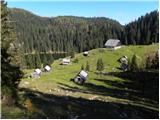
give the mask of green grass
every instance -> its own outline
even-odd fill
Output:
[[[103,48],[96,49],[89,51],[89,57],[84,57],[82,53],[76,55],[72,61],[77,58],[79,62],[75,63],[71,62],[71,65],[64,66],[60,64],[59,60],[54,61],[52,65],[52,71],[49,73],[43,73],[40,78],[24,78],[20,84],[20,88],[28,89],[36,93],[36,91],[41,93],[36,94],[42,94],[43,97],[48,94],[52,95],[54,100],[62,100],[60,103],[64,102],[66,97],[69,96],[71,100],[82,101],[78,99],[82,98],[86,103],[86,108],[83,109],[89,109],[90,103],[87,103],[92,100],[97,100],[102,102],[97,105],[105,104],[107,108],[108,107],[107,103],[111,103],[115,104],[110,108],[110,106],[108,109],[114,109],[114,106],[121,104],[126,105],[126,104],[130,106],[136,106],[132,108],[123,107],[127,109],[141,110],[135,107],[140,107],[152,111],[158,111],[158,101],[150,99],[150,98],[140,95],[141,90],[137,85],[136,80],[134,81],[129,79],[125,79],[118,76],[105,75],[101,75],[94,73],[98,71],[96,71],[96,65],[98,58],[102,58],[104,62],[105,66],[105,70],[102,72],[113,72],[113,67],[115,72],[121,72],[116,68],[120,66],[117,61],[122,55],[126,55],[130,59],[135,53],[140,57],[139,61],[142,62],[144,57],[147,52],[153,52],[158,50],[158,44],[154,45],[132,46],[125,46],[120,49],[113,51]],[[76,114],[82,114],[80,109],[75,108],[75,111],[69,109],[61,106],[55,106],[55,109],[60,109],[58,113],[52,109],[46,108],[53,104],[46,103],[46,107],[45,106],[41,108],[41,104],[33,100],[37,106],[37,108],[43,109],[49,112],[50,111],[53,110],[55,114],[55,116],[44,112],[49,118],[58,118],[58,116],[62,116],[60,117],[65,119],[68,114],[64,112],[68,111],[74,113],[79,112]],[[82,65],[86,66],[87,60],[90,65],[90,70],[88,78],[86,82],[83,86],[73,83],[70,79],[75,77],[75,76],[80,70]],[[99,109],[98,110],[100,114],[107,110],[107,109]],[[25,74],[33,72],[33,70],[24,70]],[[136,115],[132,118],[137,117],[143,118],[143,115]],[[107,113],[109,118],[114,118],[114,116]],[[52,100],[47,96],[44,100]],[[75,102],[78,107],[82,106]],[[96,105],[91,107],[98,107]],[[116,117],[121,118],[120,115]],[[58,98],[61,96],[63,98]],[[43,99],[38,99],[41,101]],[[116,110],[120,108],[115,108]],[[90,114],[88,110],[88,115]],[[74,105],[71,107],[75,107]],[[147,115],[147,113],[143,112]]]
[[[112,81],[124,82],[123,81],[125,80],[116,77],[110,76],[104,76],[96,75],[95,72],[97,72],[96,69],[96,65],[98,58],[102,57],[103,60],[105,65],[105,70],[102,72],[113,72],[113,68],[115,68],[115,71],[120,71],[115,67],[119,67],[119,63],[116,61],[123,55],[129,56],[128,57],[130,59],[135,52],[142,60],[144,56],[144,55],[148,50],[152,51],[156,51],[158,49],[158,45],[151,45],[149,46],[126,46],[121,48],[121,49],[114,51],[110,51],[104,48],[96,49],[90,51],[89,53],[89,57],[84,57],[82,53],[78,54],[77,54],[75,58],[78,58],[79,62],[77,63],[73,63],[72,61],[71,65],[66,66],[60,65],[60,61],[58,60],[53,63],[52,66],[53,69],[51,73],[43,74],[40,79],[32,80],[34,79],[26,79],[22,81],[23,84],[23,81],[31,81],[33,82],[31,86],[36,87],[36,85],[38,86],[40,90],[45,91],[54,87],[57,86],[58,83],[60,83],[68,85],[72,87],[78,87],[82,89],[84,89],[84,87],[82,87],[71,82],[70,79],[74,77],[80,71],[82,64],[85,66],[86,66],[86,62],[89,61],[90,66],[90,70],[87,82],[96,84],[97,85],[103,85],[107,87],[112,87],[110,88],[114,87],[109,85],[104,85],[104,84],[95,80],[96,79],[100,78],[103,79],[108,79]],[[103,52],[100,51],[103,49]],[[46,90],[45,88],[46,86]]]

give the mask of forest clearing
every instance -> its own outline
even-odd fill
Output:
[[[158,119],[159,117],[159,18],[158,1],[152,1],[148,2],[144,1],[137,2],[137,1],[87,1],[56,1],[23,1],[25,2],[17,1],[1,0],[1,65],[1,118],[4,119]]]
[[[124,54],[130,58],[135,52],[140,58],[139,61],[140,63],[146,52],[153,52],[158,50],[158,45],[141,46],[125,46],[119,49],[120,50],[111,51],[105,48],[96,49],[89,51],[89,56],[85,57],[82,53],[75,55],[75,58],[71,59],[71,64],[66,66],[61,65],[59,60],[54,61],[52,65],[52,71],[48,73],[43,72],[40,78],[24,78],[21,82],[19,86],[20,91],[19,94],[22,100],[23,105],[27,101],[31,101],[32,107],[27,109],[31,111],[25,116],[33,118],[98,118],[158,118],[158,71],[146,71],[139,73],[123,73],[118,68],[120,64],[116,61]],[[72,78],[80,71],[82,64],[86,64],[87,61],[89,61],[90,67],[89,76],[86,82],[82,85],[77,84],[69,80]],[[103,71],[103,74],[99,74],[99,73],[96,69],[96,61],[100,56],[104,60],[105,68]],[[143,78],[142,74],[147,74],[146,81],[147,79],[147,84],[143,87],[141,79]],[[4,113],[4,116],[12,116],[13,111]],[[21,109],[18,114],[15,118],[24,116]],[[26,74],[33,72],[35,70],[25,70]],[[74,59],[78,59],[78,63],[74,63]],[[127,79],[127,74],[130,74]],[[113,67],[114,68],[114,75],[113,72]],[[152,88],[152,91],[148,90]],[[150,86],[152,83],[152,87]],[[117,111],[121,110],[121,112]]]

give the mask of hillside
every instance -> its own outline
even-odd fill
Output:
[[[135,52],[139,57],[139,63],[144,62],[142,59],[145,55],[145,53],[157,51],[158,45],[147,45],[145,46],[125,46],[120,49],[115,51],[111,51],[107,49],[100,48],[91,50],[88,57],[84,57],[82,53],[76,55],[71,64],[67,66],[60,65],[60,61],[56,60],[52,65],[52,71],[49,73],[43,73],[40,78],[24,78],[21,82],[19,87],[20,91],[19,94],[23,99],[24,105],[26,100],[30,100],[33,105],[32,107],[27,105],[30,112],[34,107],[34,112],[26,113],[25,118],[30,116],[30,118],[158,118],[158,71],[135,73],[127,74],[129,73],[123,73],[116,67],[119,67],[119,63],[116,61],[123,55],[127,55],[130,59]],[[69,80],[72,78],[80,71],[82,64],[85,66],[87,61],[89,61],[90,66],[90,70],[88,79],[84,85],[79,85]],[[101,56],[103,60],[105,65],[105,70],[103,71],[104,75],[99,75],[95,68],[97,60]],[[7,113],[3,112],[5,117],[16,113],[12,112]],[[23,115],[20,110],[16,110],[18,115],[17,116],[22,117]],[[33,72],[33,70],[25,70],[24,72],[27,74]],[[147,81],[145,87],[142,87],[144,81],[140,81],[143,80]],[[73,63],[74,59],[78,59],[78,63]],[[146,78],[142,78],[145,73]],[[115,74],[108,74],[113,72]],[[134,75],[134,74],[136,74],[136,80]],[[4,111],[8,109],[5,107]],[[127,78],[124,76],[129,76]]]
[[[106,41],[111,38],[113,39],[117,39],[121,40],[122,44],[135,44],[133,45],[140,44],[149,44],[158,42],[158,36],[159,32],[158,30],[159,22],[158,11],[154,11],[150,13],[148,13],[144,16],[142,16],[135,21],[128,24],[124,26],[119,23],[118,21],[111,19],[103,17],[87,18],[83,17],[69,16],[61,16],[49,18],[50,17],[42,17],[35,15],[28,11],[21,9],[15,8],[10,10],[9,18],[12,22],[12,25],[15,29],[17,40],[15,46],[20,49],[21,59],[21,68],[25,67],[32,68],[38,67],[35,65],[30,65],[33,63],[37,63],[38,61],[33,62],[34,58],[31,56],[27,60],[25,54],[29,54],[50,53],[60,53],[64,52],[69,53],[70,51],[81,52],[97,48],[103,48]],[[45,64],[41,58],[38,58],[39,54],[36,58],[40,59],[41,63]],[[52,60],[52,58],[46,58],[48,59]]]
[[[120,35],[123,28],[122,27],[117,21],[111,19],[105,18],[90,18],[71,16],[62,16],[50,18],[37,16],[25,10],[16,8],[14,9],[10,9],[10,19],[15,22],[15,26],[14,26],[18,35],[18,39],[21,44],[24,43],[24,52],[26,53],[30,53],[34,51],[34,50],[38,50],[39,52],[58,51],[69,52],[73,47],[77,52],[81,52],[88,49],[88,50],[99,47],[103,47],[103,45],[106,39],[110,38],[114,38],[116,37],[120,38]]]
[[[28,11],[22,9],[14,8],[10,10],[9,16],[11,21],[14,21],[14,26],[17,33],[18,41],[23,49],[24,53],[31,53],[36,50],[39,52],[50,52],[48,51],[59,52],[57,51],[69,52],[72,48],[77,52],[81,52],[87,50],[91,50],[91,49],[103,47],[106,40],[111,38],[120,39],[123,44],[149,44],[153,42],[158,42],[158,22],[159,20],[158,15],[158,11],[154,11],[150,13],[148,13],[144,16],[142,16],[135,21],[128,24],[124,26],[119,23],[118,21],[111,19],[103,17],[97,17],[90,18],[71,16],[61,16],[49,18],[50,17],[42,17],[35,15]],[[149,36],[144,36],[147,34]]]

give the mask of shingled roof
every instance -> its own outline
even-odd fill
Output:
[[[121,44],[120,40],[116,39],[110,39],[106,41],[105,46],[108,47],[115,47],[121,45]]]

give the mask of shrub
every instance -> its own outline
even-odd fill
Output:
[[[26,99],[26,102],[25,100],[24,104],[28,111],[32,113],[36,112],[36,109],[32,103],[30,99]]]
[[[79,61],[78,58],[75,58],[73,62],[76,63],[80,62]]]
[[[154,58],[153,57],[151,68],[158,69],[159,69],[159,53],[157,53],[159,52],[155,53]]]
[[[1,92],[2,93],[4,94],[1,94],[1,99],[3,104],[9,105],[13,105],[15,103],[14,94],[16,97],[16,91],[15,93],[14,89],[12,89],[9,87],[5,85],[3,87],[2,85]]]
[[[102,48],[100,49],[99,50],[100,53],[104,53],[106,51]]]
[[[155,53],[148,53],[145,58],[146,65],[146,69],[159,69],[159,53],[157,52]]]
[[[151,68],[152,64],[152,57],[151,56],[147,56],[145,62],[146,60],[146,69],[147,69]]]

